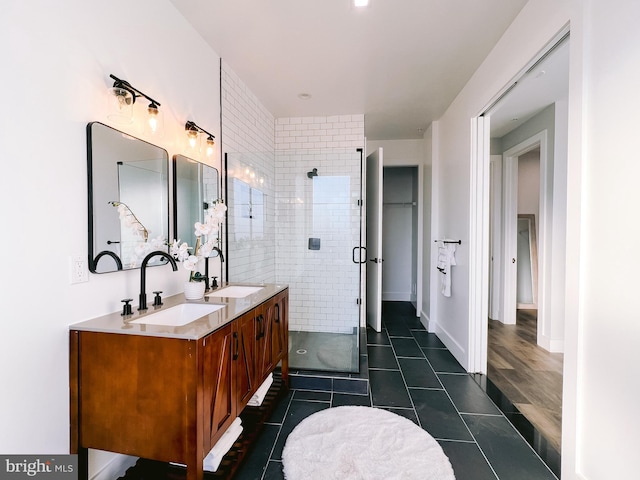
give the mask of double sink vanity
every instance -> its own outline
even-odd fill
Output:
[[[71,452],[79,454],[80,478],[86,478],[88,448],[115,452],[163,462],[173,462],[186,465],[186,479],[203,479],[203,459],[234,420],[245,408],[251,397],[280,363],[283,386],[288,384],[288,289],[286,285],[265,284],[261,285],[227,285],[212,291],[199,301],[187,301],[182,294],[163,299],[163,305],[151,307],[143,313],[135,311],[132,315],[110,314],[70,326]]]

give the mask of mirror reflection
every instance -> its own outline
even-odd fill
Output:
[[[212,207],[219,198],[219,174],[217,169],[182,155],[174,155],[173,160],[174,200],[174,239],[186,242],[191,246],[196,245],[196,237],[194,227],[195,222],[203,222],[208,209]],[[214,250],[211,255],[213,257],[217,256],[219,252]],[[217,243],[219,247],[219,237]]]
[[[125,269],[138,268],[146,254],[153,250],[168,251],[167,241],[169,236],[168,157],[166,150],[97,122],[87,124],[89,208],[89,269],[95,273],[105,273]],[[154,257],[148,265],[157,265],[167,263],[162,257]]]

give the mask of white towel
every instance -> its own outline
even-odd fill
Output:
[[[214,446],[203,460],[203,469],[207,471],[216,472],[224,456],[231,448],[242,432],[241,417],[237,417],[219,439]],[[187,466],[184,464],[173,462],[169,462],[173,465],[183,467]]]
[[[247,404],[250,406],[260,406],[262,403],[267,393],[273,382],[273,374],[271,373],[265,380],[252,397]]]
[[[455,248],[455,243],[445,243],[442,241],[438,241],[438,258],[437,267],[440,273],[440,279],[441,293],[446,297],[451,297],[451,266],[456,265],[455,254],[456,246]]]
[[[224,456],[231,448],[242,432],[243,430],[240,417],[237,417],[216,443],[212,449],[203,460],[203,467],[205,471],[215,472],[218,468]]]

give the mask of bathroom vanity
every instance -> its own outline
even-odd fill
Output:
[[[232,286],[213,291],[201,301],[186,301],[182,294],[163,299],[163,305],[125,316],[116,313],[72,325],[70,331],[71,452],[80,454],[81,478],[86,478],[88,447],[164,462],[176,462],[187,466],[186,479],[203,479],[203,459],[232,422],[245,408],[252,395],[280,362],[283,386],[288,386],[288,286],[268,284],[254,287]]]

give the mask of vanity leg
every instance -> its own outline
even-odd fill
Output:
[[[289,369],[288,354],[284,354],[286,355],[282,358],[281,365],[281,373],[282,381],[287,390],[289,387]]]
[[[78,480],[88,480],[88,448],[81,447],[81,443],[79,423],[79,412],[80,408],[79,403],[79,332],[71,331],[69,338],[69,376],[70,398],[70,454],[78,454]]]
[[[78,449],[78,480],[88,480],[88,448],[83,447]]]
[[[187,465],[186,480],[203,480],[204,476],[203,464],[204,463],[200,462],[195,465]]]

